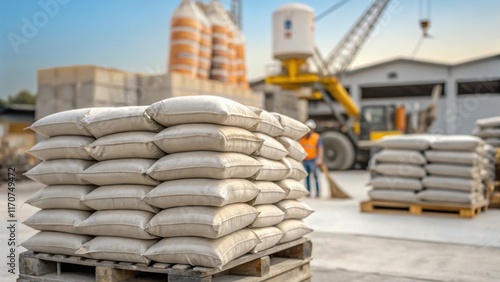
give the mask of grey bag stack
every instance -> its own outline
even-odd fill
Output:
[[[489,118],[481,119],[476,121],[476,125],[474,129],[472,134],[485,140],[486,144],[488,144],[496,148],[500,148],[500,117],[493,117]]]

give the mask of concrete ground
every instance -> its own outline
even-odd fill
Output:
[[[329,200],[325,180],[322,176],[322,197],[303,199],[317,211],[305,221],[316,230],[310,236],[313,241],[313,281],[361,281],[372,282],[383,281],[398,282],[421,281],[500,281],[500,214],[500,210],[491,210],[472,219],[402,215],[370,214],[359,213],[359,201],[366,199],[368,173],[360,171],[332,173],[339,185],[354,198],[349,200]],[[36,232],[20,223],[38,210],[23,203],[28,197],[42,186],[30,181],[18,181],[16,192],[17,215],[18,223],[17,241],[18,245]],[[0,281],[13,282],[17,276],[9,274],[6,269],[7,239],[7,228],[0,228],[0,253],[1,257]],[[6,184],[0,187],[0,212],[5,223],[7,219],[7,203]],[[25,249],[18,247],[18,253]]]

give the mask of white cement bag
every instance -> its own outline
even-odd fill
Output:
[[[158,240],[148,240],[117,237],[112,237],[97,237],[84,244],[80,249],[75,252],[78,254],[85,255],[98,260],[103,260],[149,264],[150,260],[142,255],[152,246],[158,242]]]
[[[284,220],[285,219],[303,219],[307,217],[312,214],[314,210],[306,204],[302,202],[295,200],[284,200],[276,204],[277,207],[282,210],[285,214]]]
[[[71,233],[80,234],[75,227],[77,225],[82,222],[90,216],[93,213],[89,211],[74,210],[62,209],[51,209],[47,210],[41,210],[37,212],[33,215],[27,219],[22,223],[32,228],[37,230],[48,231],[53,231]]]
[[[90,185],[54,185],[50,186],[46,186],[30,196],[26,203],[32,206],[42,209],[64,209],[87,210],[91,210],[93,209],[85,205],[82,201],[86,195],[93,191],[97,187]]]
[[[485,143],[492,146],[497,148],[500,147],[500,139],[496,138],[487,138],[485,141]]]
[[[98,108],[92,109],[82,120],[83,125],[97,138],[107,135],[123,132],[138,131],[144,131],[159,132],[164,128],[151,119],[146,113],[147,106],[130,106],[128,107],[120,107],[100,109]]]
[[[446,151],[435,151],[431,150],[424,153],[428,161],[432,163],[458,164],[473,165],[480,165],[482,162],[482,158],[479,154],[472,152],[468,152]]]
[[[385,149],[373,155],[373,157],[377,163],[388,163],[409,164],[422,165],[428,162],[427,161],[423,154],[419,151],[413,150],[401,150]]]
[[[284,199],[298,199],[308,195],[309,193],[302,183],[299,182],[293,179],[286,179],[276,182],[277,185],[285,191],[286,195]]]
[[[301,144],[297,141],[285,136],[279,136],[281,137],[277,137],[277,140],[286,148],[288,152],[287,156],[294,159],[298,161],[302,161],[306,158],[307,154]]]
[[[191,96],[170,98],[153,104],[147,108],[146,112],[157,122],[167,127],[180,124],[207,123],[233,126],[248,129],[259,123],[260,119],[257,115],[245,106],[232,100],[216,96],[204,95],[202,96]]]
[[[307,177],[307,173],[302,163],[294,159],[287,157],[283,159],[283,164],[284,162],[286,166],[290,168],[290,172],[289,173],[285,178],[293,179],[299,181]]]
[[[214,268],[215,267],[220,268],[234,259],[241,256],[254,248],[260,241],[256,235],[251,231],[244,229],[235,232],[215,240],[198,237],[187,237],[167,238],[162,240],[147,250],[144,256],[158,262],[184,264],[196,266],[201,266]]]
[[[287,116],[277,113],[270,113],[272,114],[278,119],[280,123],[284,130],[283,135],[295,140],[297,140],[304,136],[310,131],[309,127],[304,124],[301,122]]]
[[[255,134],[259,139],[265,140],[261,147],[257,149],[254,153],[255,156],[259,156],[265,158],[278,161],[284,158],[288,153],[288,152],[282,144],[272,137],[265,134],[256,132]]]
[[[215,239],[241,229],[252,223],[257,217],[259,213],[256,209],[246,204],[238,203],[220,207],[191,206],[185,207],[177,207],[164,210],[157,214],[149,223],[146,230],[151,234],[161,237],[169,237],[194,236]]]
[[[415,192],[413,191],[400,190],[392,189],[373,189],[368,192],[368,196],[373,200],[388,201],[411,202],[415,202],[419,200],[418,199]]]
[[[133,132],[126,132],[113,134],[102,137],[86,147],[88,154],[97,160],[102,161],[114,159],[138,158],[147,159],[158,159],[164,156],[166,154],[151,141],[156,134],[154,132],[140,131],[135,131]]]
[[[482,128],[500,127],[500,118],[498,115],[497,117],[493,117],[482,119],[480,119],[476,121],[476,125]]]
[[[481,181],[471,179],[452,177],[428,176],[423,179],[422,182],[425,188],[440,189],[445,189],[465,191],[469,192],[474,191],[483,191],[484,187]]]
[[[257,235],[261,242],[253,248],[250,252],[251,253],[257,253],[264,250],[271,248],[278,244],[284,234],[281,230],[276,227],[264,227],[262,228],[254,228],[248,229],[251,231],[255,234]]]
[[[83,125],[81,121],[85,116],[92,109],[88,108],[78,109],[60,112],[49,115],[40,119],[34,123],[28,128],[34,131],[39,134],[49,137],[64,135],[70,135],[93,136]]]
[[[139,210],[156,213],[159,211],[159,208],[153,207],[142,198],[154,188],[154,186],[138,185],[111,185],[109,186],[102,186],[96,189],[84,197],[83,203],[88,206],[96,210]]]
[[[264,158],[260,157],[255,157],[255,160],[259,162],[262,166],[255,175],[251,177],[252,180],[265,181],[278,181],[285,178],[290,172],[290,167],[286,165],[283,161],[277,161]]]
[[[255,125],[248,130],[254,132],[260,132],[268,135],[274,137],[282,135],[285,132],[279,121],[275,116],[268,112],[264,110],[253,107],[247,107],[251,110],[262,119]]]
[[[186,124],[173,126],[166,129],[156,135],[153,140],[156,145],[164,151],[170,154],[181,152],[202,151],[235,152],[249,155],[256,151],[263,143],[262,140],[249,131],[238,127],[218,125],[214,124],[203,124]]]
[[[379,176],[370,180],[367,185],[376,188],[388,189],[392,189],[413,190],[411,191],[422,190],[423,186],[420,179],[410,178],[396,177],[386,176]]]
[[[248,202],[254,199],[259,193],[259,188],[250,181],[242,179],[227,179],[223,180],[207,179],[182,179],[163,182],[151,191],[144,197],[144,201],[159,208],[164,209],[180,206],[213,206],[220,207],[235,203],[239,203]]]
[[[431,175],[436,176],[446,176],[466,178],[471,178],[475,180],[481,180],[487,178],[487,171],[476,166],[457,165],[439,164],[429,164],[425,166],[426,171]]]
[[[372,170],[377,173],[386,176],[402,177],[413,178],[422,178],[426,176],[426,172],[424,168],[420,166],[408,164],[395,164],[381,163],[383,164],[378,164],[373,167]]]
[[[477,137],[468,135],[452,135],[448,136],[439,136],[432,142],[431,147],[436,150],[448,150],[469,151],[475,151],[478,146],[483,146],[484,142],[483,140]]]
[[[275,225],[281,222],[285,217],[285,212],[276,206],[271,204],[267,205],[260,205],[254,207],[259,213],[258,217],[248,226],[254,228],[263,227],[267,227]]]
[[[70,159],[93,160],[93,158],[89,155],[85,149],[85,147],[91,144],[95,139],[91,137],[83,136],[58,136],[43,140],[38,143],[27,152],[37,158],[44,161],[46,160],[63,159]]]
[[[228,153],[201,151],[195,152],[187,152],[168,155],[157,161],[146,173],[157,180],[164,181],[177,179],[200,178],[225,179],[234,178],[248,178],[257,173],[262,166],[258,161],[246,155],[238,153]]]
[[[266,181],[255,181],[254,183],[260,191],[256,198],[249,202],[251,204],[255,206],[257,205],[272,204],[276,203],[282,200],[286,195],[286,191],[276,184],[277,183]]]
[[[91,183],[80,177],[81,173],[96,162],[91,161],[66,159],[54,160],[44,161],[25,173],[26,176],[33,180],[46,185],[62,185],[66,184],[71,185],[86,185]]]
[[[153,218],[154,213],[136,210],[104,210],[95,212],[83,222],[79,223],[76,227],[79,233],[97,236],[115,236],[139,239],[152,239],[157,238],[145,231],[146,225]]]
[[[300,238],[307,234],[312,232],[314,230],[311,228],[306,224],[302,221],[297,219],[287,219],[275,226],[280,229],[284,234],[282,238],[279,242],[280,244],[283,243],[289,242]]]
[[[480,193],[474,192],[474,193],[458,191],[454,190],[436,189],[427,189],[417,194],[418,199],[422,201],[437,202],[464,203],[462,204],[473,204],[480,203],[485,201],[484,196]]]
[[[472,134],[481,138],[500,138],[500,128],[485,128],[483,129],[475,127]]]
[[[75,252],[85,243],[91,240],[94,237],[83,235],[71,234],[67,233],[46,231],[42,231],[37,233],[21,244],[21,246],[32,252],[46,253],[53,254],[75,256]]]
[[[383,138],[376,142],[376,146],[386,149],[416,150],[421,151],[426,150],[430,148],[431,144],[436,138],[435,136],[431,135],[425,135],[411,134],[409,135],[387,136]]]
[[[91,183],[102,186],[109,185],[127,184],[148,185],[157,185],[158,181],[146,174],[147,170],[155,163],[155,160],[147,159],[135,159],[125,159],[101,161],[93,165],[80,174],[82,179]]]

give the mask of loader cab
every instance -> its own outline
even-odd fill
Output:
[[[374,141],[384,136],[389,134],[393,134],[397,131],[396,120],[396,105],[370,105],[362,107],[361,111],[360,122],[360,127],[359,140],[367,140]]]

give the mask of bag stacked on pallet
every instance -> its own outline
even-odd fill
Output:
[[[489,118],[481,119],[476,121],[476,125],[474,129],[472,134],[485,140],[486,144],[488,144],[496,148],[500,148],[500,117],[493,117]]]

